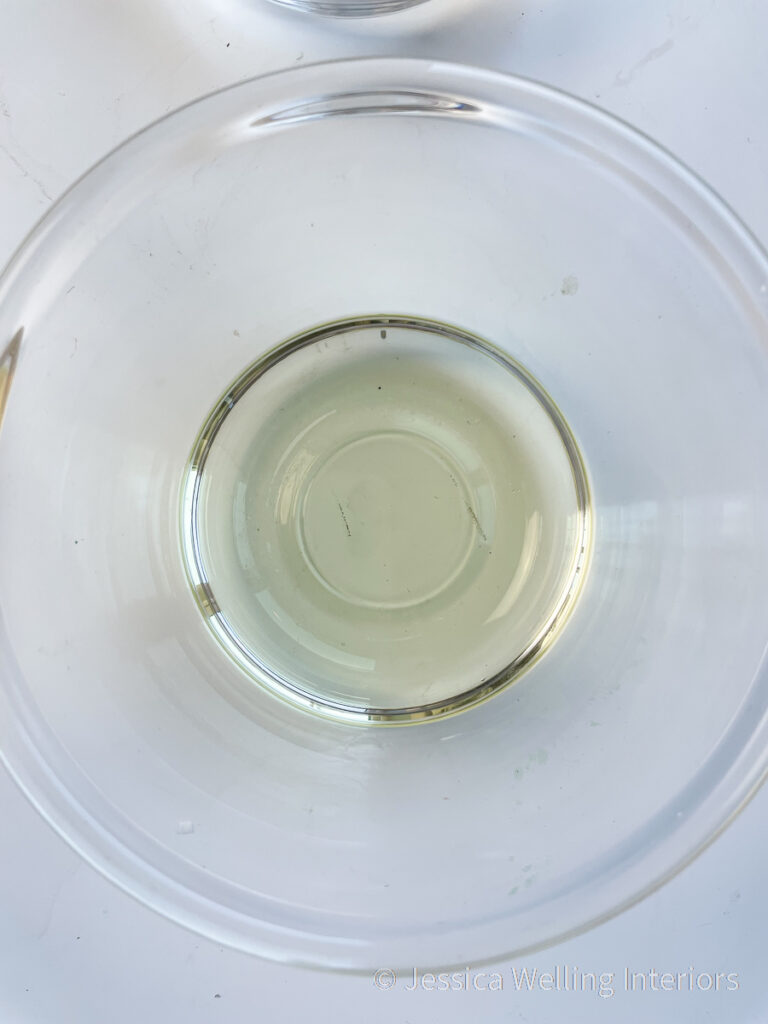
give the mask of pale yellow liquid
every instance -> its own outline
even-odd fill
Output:
[[[262,683],[339,712],[387,714],[409,709],[450,710],[469,692],[509,681],[552,636],[576,590],[585,562],[588,527],[585,477],[572,439],[538,385],[492,350],[428,324],[391,321],[366,325],[341,324],[294,348],[274,365],[252,368],[223,401],[192,468],[187,493],[197,487],[187,546],[193,574],[199,572],[213,629],[238,661]]]

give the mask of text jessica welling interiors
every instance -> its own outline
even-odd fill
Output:
[[[515,991],[548,991],[578,993],[592,993],[602,998],[611,998],[620,990],[627,992],[726,992],[739,990],[739,977],[737,972],[698,970],[692,965],[683,970],[669,971],[653,968],[638,971],[626,966],[620,971],[587,971],[573,965],[558,965],[547,971],[526,967],[513,967],[496,970],[484,970],[467,967],[460,970],[430,972],[417,967],[398,973],[389,969],[379,969],[373,976],[374,986],[383,990],[398,988],[407,991],[501,991],[506,988]]]

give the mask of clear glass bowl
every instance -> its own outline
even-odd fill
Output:
[[[181,527],[186,568],[203,615],[222,646],[256,682],[302,707],[349,721],[401,724],[454,713],[487,699],[509,684],[554,642],[576,600],[587,569],[591,521],[586,472],[575,441],[553,401],[519,364],[471,334],[421,317],[346,318],[303,333],[261,356],[226,389],[200,431],[183,486]]]
[[[465,964],[552,943],[626,907],[679,870],[723,827],[756,789],[766,769],[768,598],[768,261],[744,227],[701,182],[653,143],[594,108],[540,85],[485,71],[424,61],[370,60],[306,67],[240,84],[190,105],[129,140],[69,191],[24,244],[0,283],[0,336],[9,347],[0,383],[8,393],[0,441],[1,676],[0,744],[7,767],[42,813],[92,864],[149,906],[219,941],[272,958],[340,969]],[[555,643],[512,685],[475,708],[404,727],[352,724],[299,709],[256,683],[212,636],[185,574],[179,514],[182,487],[198,430],[232,381],[276,344],[328,321],[385,314],[448,322],[499,347],[551,394],[583,457],[592,492],[593,545],[587,578]]]
[[[427,0],[270,0],[278,5],[308,13],[331,17],[339,17],[356,18],[392,14],[423,3]]]

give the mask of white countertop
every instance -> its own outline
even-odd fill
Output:
[[[656,138],[702,175],[731,204],[763,242],[768,244],[768,5],[762,0],[545,0],[432,0],[420,8],[384,19],[350,23],[313,19],[254,0],[6,0],[0,9],[0,263],[64,188],[114,145],[149,121],[205,92],[262,72],[303,62],[357,55],[393,54],[432,57],[486,65],[552,83],[614,112]],[[90,868],[37,816],[5,773],[0,773],[0,1020],[5,1024],[176,1022],[312,1020],[323,1022],[527,1021],[536,1024],[759,1022],[768,1022],[768,982],[763,954],[768,928],[768,792],[764,789],[720,839],[666,888],[605,926],[547,951],[490,969],[474,964],[469,980],[483,984],[482,971],[499,971],[502,991],[408,991],[412,979],[403,977],[387,992],[376,988],[371,977],[331,976],[263,962],[218,946],[166,921],[119,891]],[[625,968],[633,972],[732,973],[737,979],[717,992],[676,990],[625,991]],[[563,968],[614,974],[609,995],[563,990]],[[559,991],[517,991],[511,967],[555,972],[559,964]]]

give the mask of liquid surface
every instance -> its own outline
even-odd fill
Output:
[[[479,700],[511,680],[553,636],[575,594],[585,564],[589,525],[586,479],[573,439],[545,393],[518,365],[472,336],[426,321],[374,318],[336,323],[288,342],[245,371],[212,413],[194,451],[184,491],[183,532],[188,571],[211,627],[229,652],[257,681],[307,706],[348,717],[401,721],[453,710]]]

